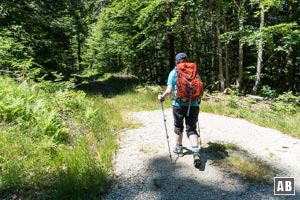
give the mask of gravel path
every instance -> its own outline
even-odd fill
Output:
[[[120,148],[116,155],[115,162],[115,182],[105,199],[108,200],[132,200],[137,199],[154,200],[158,199],[165,200],[221,199],[300,199],[300,139],[295,139],[274,130],[257,126],[242,119],[238,119],[205,113],[200,112],[199,119],[202,143],[216,142],[233,143],[243,148],[250,154],[265,161],[279,170],[277,176],[282,176],[295,177],[296,187],[296,196],[274,196],[274,190],[272,185],[250,182],[230,170],[215,164],[213,156],[206,153],[202,153],[203,163],[201,169],[194,168],[192,156],[188,155],[179,158],[172,153],[173,162],[171,164],[169,155],[167,142],[161,110],[150,111],[132,113],[129,117],[143,124],[141,128],[128,130],[120,135]],[[172,150],[175,144],[173,133],[173,121],[171,109],[165,110],[170,144]],[[185,135],[183,143],[185,147],[191,147]]]

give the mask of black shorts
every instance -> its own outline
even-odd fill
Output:
[[[183,133],[184,126],[182,125],[185,119],[186,131],[188,138],[189,136],[194,134],[199,135],[197,132],[196,127],[197,129],[197,124],[199,111],[199,107],[197,106],[191,106],[189,116],[187,116],[188,106],[173,106],[173,110],[174,124],[175,128],[174,131],[176,134],[180,134]]]

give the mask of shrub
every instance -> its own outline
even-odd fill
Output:
[[[101,196],[108,186],[107,174],[111,169],[111,160],[117,146],[112,130],[118,129],[118,124],[123,122],[119,112],[99,97],[95,98],[87,96],[84,92],[70,90],[68,84],[50,84],[50,82],[34,83],[27,81],[19,84],[9,78],[0,77],[0,169],[1,173],[0,182],[1,197],[10,199],[12,194],[23,199],[55,199],[60,198],[74,199],[83,197],[93,198]],[[117,119],[119,123],[112,123],[109,118]]]
[[[259,95],[264,96],[262,97],[273,98],[277,97],[277,95],[276,91],[271,88],[270,86],[266,85],[264,85],[259,91]]]
[[[300,97],[298,96],[293,95],[292,92],[286,92],[288,93],[284,93],[277,98],[277,101],[271,103],[271,109],[275,111],[282,112],[286,112],[284,113],[291,114],[295,113],[299,110],[300,104]]]

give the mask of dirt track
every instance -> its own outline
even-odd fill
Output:
[[[227,168],[221,167],[214,162],[215,157],[208,153],[202,152],[202,157],[203,163],[200,169],[195,169],[193,165],[193,160],[192,156],[188,155],[178,158],[172,153],[173,163],[170,162],[169,153],[161,110],[133,113],[129,116],[134,120],[141,122],[143,126],[137,129],[132,129],[120,134],[120,147],[115,159],[115,177],[116,181],[106,199],[148,199],[161,199],[165,200],[170,199],[190,200],[195,199],[300,199],[300,140],[292,138],[275,130],[257,126],[244,120],[204,113],[200,113],[199,117],[201,137],[202,143],[206,144],[211,142],[218,143],[222,142],[235,144],[241,147],[247,151],[249,155],[261,159],[277,169],[277,176],[282,176],[295,177],[296,187],[296,196],[274,196],[274,191],[273,184],[263,184],[251,182]],[[173,120],[171,110],[166,110],[167,126],[171,149],[172,150],[175,144],[173,134]],[[189,142],[185,135],[183,143],[185,147],[190,147]]]

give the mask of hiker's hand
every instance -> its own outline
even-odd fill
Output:
[[[164,99],[162,95],[160,93],[158,96],[158,100],[160,101],[164,101]]]

